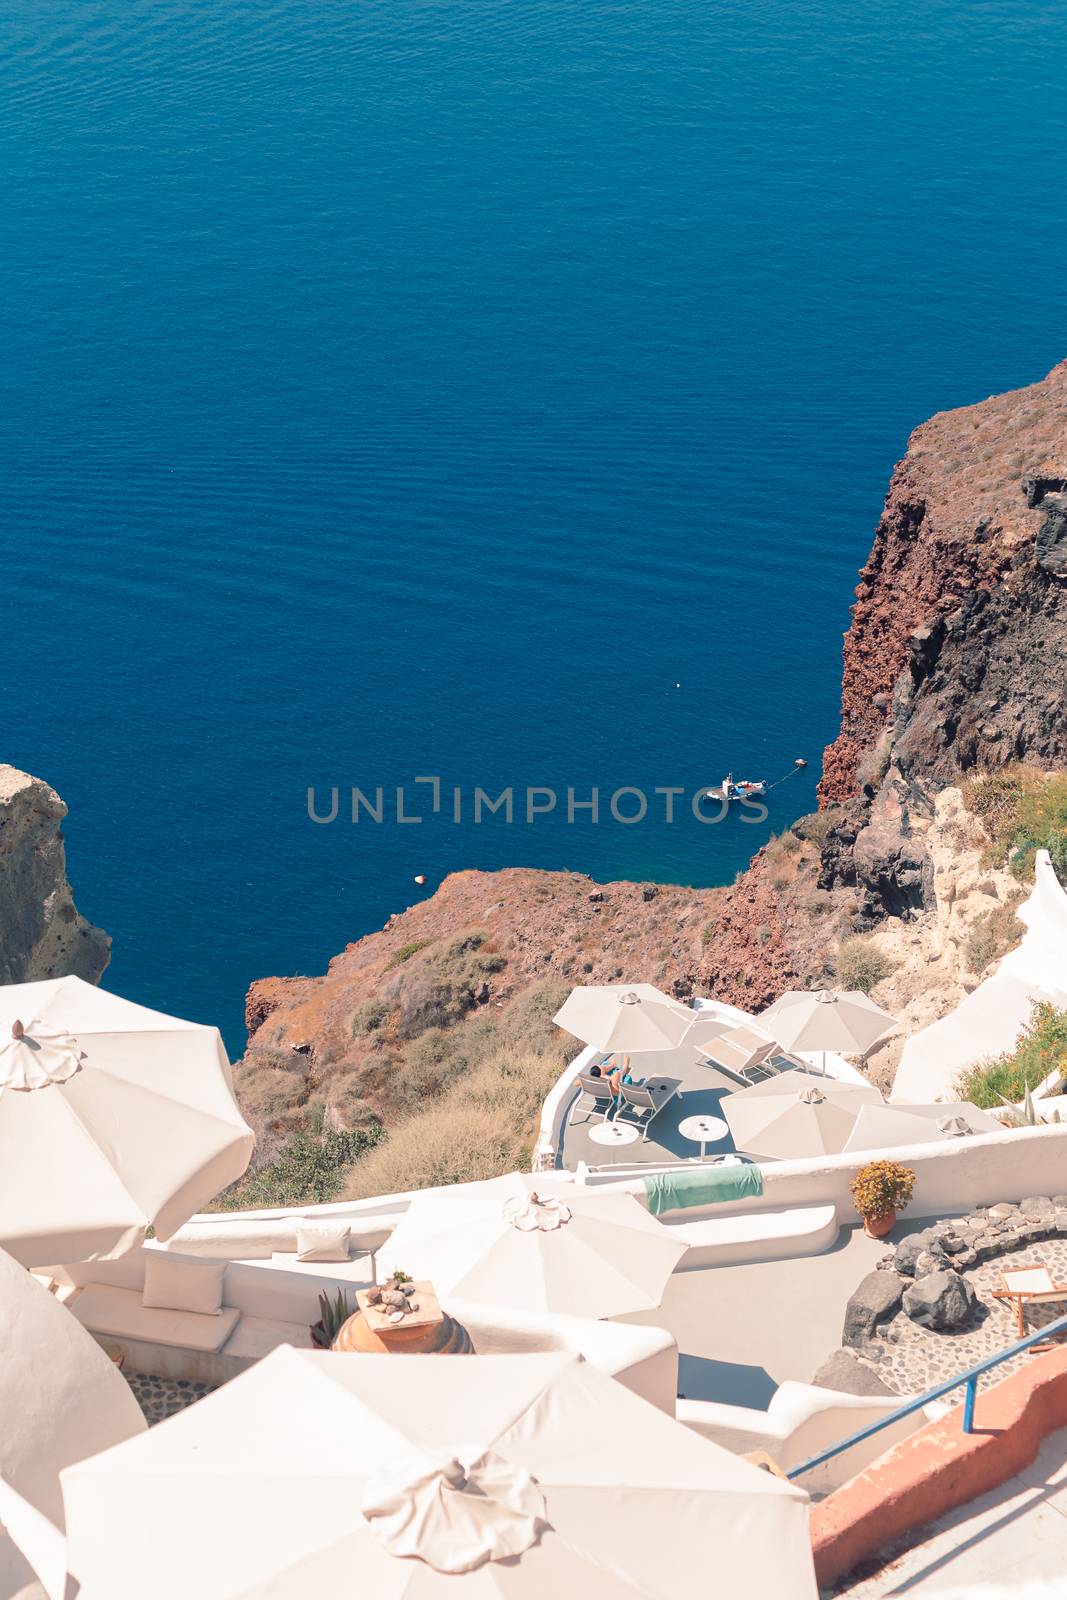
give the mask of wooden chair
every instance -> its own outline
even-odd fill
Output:
[[[993,1297],[1015,1306],[1018,1339],[1025,1338],[1027,1331],[1026,1316],[1029,1306],[1058,1303],[1067,1314],[1067,1285],[1056,1284],[1046,1263],[1041,1260],[1014,1267],[1002,1268],[999,1274],[1001,1288],[992,1291]],[[1060,1335],[1057,1339],[1031,1347],[1031,1353],[1039,1353],[1050,1349],[1067,1335]]]

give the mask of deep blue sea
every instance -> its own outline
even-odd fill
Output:
[[[257,975],[321,971],[330,956],[458,868],[519,864],[704,884],[728,881],[767,834],[811,807],[821,750],[836,728],[842,630],[892,467],[911,427],[935,411],[1038,379],[1067,352],[1064,266],[1067,9],[1033,0],[532,0],[0,0],[0,538],[3,580],[3,758],[47,778],[69,802],[68,863],[80,909],[115,936],[107,985],[152,1005],[220,1024],[239,1053],[244,990]],[[799,754],[813,765],[774,793],[767,823],[700,825],[682,802],[670,827],[656,796],[643,823],[616,823],[605,802],[621,786],[694,788],[723,774],[778,777]],[[516,820],[451,821],[452,790],[515,788]],[[351,786],[383,790],[383,823],[346,821]],[[566,787],[602,791],[601,820],[566,820]],[[429,812],[431,774],[443,780],[442,812],[398,825],[393,790],[404,786],[409,813]],[[554,787],[558,809],[525,823],[525,787]],[[308,786],[325,808],[333,784],[342,790],[335,824],[308,820]]]

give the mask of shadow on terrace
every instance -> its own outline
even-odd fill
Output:
[[[643,1129],[637,1127],[631,1110],[625,1109],[618,1121],[620,1128],[630,1121],[637,1135],[625,1143],[599,1143],[597,1130],[614,1125],[611,1115],[604,1123],[603,1107],[594,1111],[593,1102],[577,1086],[565,1118],[557,1163],[573,1172],[581,1161],[590,1166],[646,1164],[656,1165],[699,1157],[701,1145],[680,1133],[680,1123],[693,1116],[721,1117],[719,1102],[741,1085],[698,1058],[691,1045],[683,1045],[674,1050],[642,1053],[632,1057],[632,1075],[649,1083],[670,1079],[680,1082],[679,1093],[659,1111],[649,1129],[647,1140],[642,1137]],[[735,1151],[729,1132],[717,1141],[708,1140],[705,1148],[708,1159]]]

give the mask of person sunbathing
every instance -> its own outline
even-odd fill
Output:
[[[616,1064],[608,1076],[608,1086],[617,1105],[622,1099],[621,1088],[623,1084],[631,1086],[642,1086],[645,1081],[644,1077],[636,1078],[631,1073],[629,1055],[624,1055],[621,1064]]]

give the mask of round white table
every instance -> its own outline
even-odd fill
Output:
[[[632,1123],[621,1124],[602,1122],[589,1131],[589,1140],[600,1145],[625,1145],[636,1141],[639,1137],[639,1129]]]
[[[682,1120],[679,1126],[679,1133],[690,1142],[700,1142],[700,1158],[704,1157],[707,1142],[717,1142],[729,1133],[729,1126],[723,1118],[707,1115],[695,1115]]]

